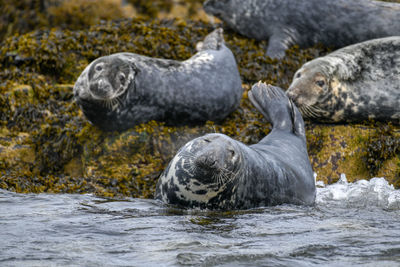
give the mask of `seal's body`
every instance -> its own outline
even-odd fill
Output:
[[[232,53],[224,44],[222,29],[217,29],[206,37],[204,41],[198,44],[200,51],[189,59],[183,62],[171,60],[152,58],[131,53],[119,53],[99,58],[86,67],[78,79],[74,87],[74,95],[85,116],[94,124],[105,130],[124,130],[140,123],[152,120],[164,121],[171,125],[193,124],[210,120],[218,121],[224,118],[238,107],[242,94],[241,81],[235,59]]]
[[[295,74],[292,82],[286,93],[297,105],[305,118],[316,121],[333,123],[352,122],[361,122],[371,119],[377,121],[392,122],[400,125],[400,36],[370,40],[340,49],[326,56],[315,59],[304,64]]]
[[[280,58],[285,55],[285,51],[289,46],[297,44],[301,47],[309,47],[319,43],[329,47],[339,48],[352,44],[376,38],[396,35],[400,35],[400,4],[366,0],[329,0],[325,1],[317,0],[209,0],[204,3],[205,11],[221,19],[236,31],[245,36],[259,40],[269,40],[267,55],[274,58]]]
[[[249,93],[250,100],[257,108],[273,125],[272,131],[258,143],[250,146],[234,140],[223,134],[210,134],[194,139],[181,148],[160,177],[156,189],[156,198],[166,203],[177,205],[183,207],[215,209],[243,209],[287,203],[311,205],[315,199],[315,182],[312,169],[308,158],[303,120],[300,113],[280,88],[257,83]]]

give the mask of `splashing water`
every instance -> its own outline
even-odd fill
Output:
[[[318,205],[332,205],[332,204],[350,207],[363,207],[365,208],[373,206],[389,209],[398,210],[400,209],[400,190],[395,190],[393,186],[388,183],[384,178],[373,178],[369,181],[365,180],[360,180],[354,183],[348,183],[345,175],[341,174],[340,180],[334,184],[326,186],[320,181],[316,183],[318,188],[316,201]]]
[[[169,208],[153,200],[131,199],[116,201],[88,195],[17,194],[0,190],[0,266],[207,266],[358,266],[400,266],[400,190],[395,190],[383,177],[349,183],[343,175],[337,184],[328,185],[318,182],[316,205],[312,207],[285,205],[241,211],[215,212]]]

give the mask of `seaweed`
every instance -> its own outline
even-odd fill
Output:
[[[93,21],[82,21],[83,28],[67,26],[75,22],[60,20],[55,28],[46,27],[26,33],[10,35],[2,41],[0,55],[0,188],[21,192],[43,192],[92,193],[109,197],[152,197],[157,178],[180,147],[193,138],[212,132],[222,133],[247,144],[256,143],[269,132],[269,124],[251,104],[246,95],[252,84],[261,80],[286,88],[289,84],[293,74],[302,64],[313,58],[327,53],[329,49],[318,46],[304,50],[294,46],[289,49],[285,58],[279,61],[264,56],[268,41],[254,41],[228,30],[224,34],[227,45],[235,55],[243,82],[244,94],[239,108],[221,122],[207,122],[201,125],[173,127],[153,121],[136,126],[124,132],[103,132],[88,122],[74,101],[72,93],[73,84],[87,64],[98,57],[121,51],[136,53],[148,56],[178,60],[185,60],[195,53],[195,44],[215,27],[224,25],[197,20],[161,19],[143,16],[130,19],[108,20],[89,26]],[[310,123],[307,128],[310,156],[316,171],[328,167],[336,173],[346,156],[337,156],[335,141],[329,137],[340,133],[329,133],[332,126],[316,126]],[[375,173],[388,159],[397,159],[393,155],[398,154],[398,134],[393,130],[377,130],[376,135],[371,136],[367,162]],[[348,142],[346,152],[356,146],[365,147],[364,139],[355,141],[351,138],[339,142]],[[42,1],[32,2],[39,13],[49,10],[49,6],[41,6]],[[391,176],[394,182],[400,180],[398,168]],[[349,126],[348,131],[358,133],[365,130]],[[318,152],[332,145],[331,154]],[[329,181],[336,180],[328,173],[325,178]],[[327,158],[335,160],[326,164]],[[400,164],[400,158],[395,163]],[[375,163],[371,159],[382,163]]]
[[[370,175],[374,176],[377,174],[384,162],[396,156],[400,158],[400,138],[394,135],[394,130],[393,126],[389,123],[389,124],[378,123],[373,134],[369,136],[368,140],[368,144],[366,148],[366,152],[364,158],[366,165],[370,173]]]

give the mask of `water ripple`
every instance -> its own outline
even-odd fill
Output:
[[[382,178],[349,183],[343,175],[338,183],[331,185],[318,184],[316,204],[312,207],[285,205],[241,211],[218,212],[214,211],[184,210],[166,207],[154,200],[130,199],[116,201],[88,195],[17,194],[0,190],[0,266],[213,266],[345,266],[349,265],[370,266],[382,265],[389,266],[400,266],[400,191],[395,189]]]

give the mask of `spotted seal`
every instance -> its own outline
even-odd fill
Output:
[[[285,50],[292,45],[296,44],[303,48],[312,46],[319,43],[329,47],[339,48],[375,38],[400,35],[400,4],[366,0],[330,0],[326,1],[316,0],[209,0],[204,3],[204,9],[207,13],[215,16],[226,22],[229,27],[245,36],[259,40],[269,40],[267,55],[273,58],[282,58],[285,54]]]
[[[297,105],[305,118],[316,121],[333,123],[354,122],[361,122],[371,119],[378,121],[391,122],[400,125],[400,36],[376,39],[342,48],[323,57],[317,58],[304,64],[294,75],[293,81],[286,93]]]
[[[208,209],[243,209],[287,203],[310,205],[314,203],[316,191],[312,168],[309,161],[306,144],[304,124],[301,114],[280,88],[260,83],[253,86],[248,96],[253,104],[273,125],[272,131],[258,143],[249,146],[221,134],[209,134],[195,139],[189,142],[181,148],[161,175],[156,186],[156,198],[166,203],[173,204],[184,207]]]
[[[85,68],[76,82],[74,88],[74,95],[77,102],[90,122],[105,130],[124,130],[140,123],[152,120],[163,121],[170,125],[193,124],[209,120],[216,121],[221,120],[238,107],[243,91],[241,85],[241,81],[235,59],[229,48],[225,46],[222,29],[216,29],[197,45],[199,51],[186,61],[179,61],[147,57],[132,53],[118,53],[96,59]]]

